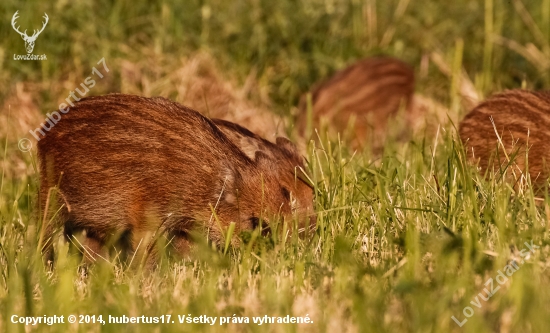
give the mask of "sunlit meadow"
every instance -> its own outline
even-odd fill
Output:
[[[473,93],[480,99],[508,88],[550,89],[550,0],[427,0],[307,0],[296,2],[287,0],[117,1],[2,1],[0,6],[0,329],[4,332],[529,332],[546,332],[550,324],[550,260],[550,198],[533,195],[528,179],[515,187],[504,182],[501,174],[484,175],[468,164],[456,131],[457,122],[469,111],[463,94]],[[44,267],[38,244],[44,222],[37,207],[36,147],[25,153],[18,148],[20,138],[34,139],[30,134],[92,71],[102,57],[110,70],[87,94],[92,95],[120,92],[151,96],[163,96],[184,104],[200,103],[186,94],[191,84],[219,85],[234,103],[247,103],[285,118],[290,136],[298,98],[318,81],[357,59],[382,54],[397,57],[415,66],[417,91],[445,109],[439,129],[418,131],[408,143],[399,142],[390,128],[383,154],[352,150],[336,136],[308,146],[308,168],[316,186],[317,231],[308,238],[248,235],[242,247],[217,249],[200,240],[196,256],[183,261],[164,255],[153,272],[114,257],[84,268],[80,256],[62,241],[56,243],[58,258],[53,269]],[[21,29],[39,28],[46,12],[50,21],[38,38],[33,53],[47,55],[44,61],[14,60],[14,54],[25,54],[24,42],[10,24],[17,10]],[[170,316],[174,323],[140,324],[102,324],[95,322],[67,324],[67,315],[102,316]],[[28,326],[12,323],[14,316],[65,316],[63,324]],[[286,317],[309,317],[310,324],[253,323],[253,317]],[[179,323],[178,315],[218,317],[216,325]],[[497,275],[514,269],[505,281]],[[250,323],[233,323],[238,318],[250,318]],[[537,246],[526,256],[526,243]],[[222,316],[229,323],[219,325]]]

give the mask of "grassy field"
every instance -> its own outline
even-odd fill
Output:
[[[309,239],[247,236],[248,245],[219,251],[201,243],[196,258],[183,261],[162,258],[160,268],[152,273],[116,260],[98,262],[86,271],[65,243],[56,244],[59,255],[54,271],[45,270],[37,245],[42,223],[36,208],[38,181],[35,147],[26,153],[17,148],[19,140],[29,135],[91,72],[93,67],[104,70],[98,61],[104,58],[109,70],[88,95],[123,92],[165,97],[187,104],[186,87],[197,80],[224,86],[232,97],[291,119],[300,95],[316,82],[360,57],[383,54],[399,57],[416,68],[418,91],[449,108],[448,118],[456,122],[467,112],[460,102],[459,77],[467,75],[480,97],[509,88],[550,89],[550,0],[476,0],[452,1],[388,0],[309,0],[163,1],[152,4],[146,1],[26,1],[4,0],[0,5],[0,249],[0,331],[5,332],[495,332],[546,332],[550,324],[550,232],[550,197],[535,197],[528,186],[511,187],[498,175],[483,176],[467,163],[453,123],[444,124],[436,136],[419,134],[408,144],[398,144],[390,135],[383,156],[376,156],[367,151],[355,153],[335,138],[309,149],[308,157],[317,192],[318,229]],[[45,11],[50,21],[36,42],[34,54],[47,54],[47,61],[14,61],[14,54],[26,54],[23,41],[10,25],[12,15],[19,9],[21,29],[38,28]],[[139,324],[99,324],[93,320],[109,321],[109,316],[145,316],[169,319],[175,323]],[[12,323],[14,316],[64,316],[64,324],[32,326]],[[178,316],[216,316],[216,325],[180,323]],[[265,323],[266,317],[288,316],[311,320],[304,324]],[[206,58],[217,76],[208,76],[200,67],[187,71],[189,62]],[[435,52],[451,67],[446,75],[431,60]],[[66,323],[71,313],[84,323]]]

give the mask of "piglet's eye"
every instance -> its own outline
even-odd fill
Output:
[[[262,236],[266,236],[270,234],[271,232],[271,230],[268,223],[256,217],[253,217],[248,220],[251,222],[252,229],[260,228],[261,234]]]
[[[252,217],[251,219],[250,217],[250,221],[253,229],[256,229],[258,227],[260,223],[260,219],[256,217]]]
[[[290,192],[287,188],[283,187],[281,187],[281,190],[283,195],[286,200],[290,200]]]

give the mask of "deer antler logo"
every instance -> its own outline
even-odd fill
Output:
[[[25,42],[25,47],[28,54],[32,53],[35,43],[35,42],[37,38],[44,29],[47,24],[49,20],[49,16],[45,13],[43,17],[45,20],[41,29],[37,31],[35,28],[33,35],[29,37],[26,33],[27,29],[23,33],[19,31],[19,27],[16,27],[16,21],[18,17],[18,11],[16,11],[12,18],[12,19],[11,23],[14,30],[21,35],[21,36]]]

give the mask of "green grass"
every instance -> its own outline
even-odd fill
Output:
[[[268,91],[273,111],[289,117],[300,96],[313,83],[355,59],[380,53],[397,56],[416,66],[418,74],[417,90],[450,107],[452,118],[467,111],[460,108],[456,83],[431,66],[421,75],[421,60],[435,50],[442,53],[456,75],[462,66],[482,94],[523,86],[534,89],[550,88],[550,70],[540,59],[550,59],[550,0],[544,0],[520,1],[353,1],[308,0],[299,2],[258,0],[161,2],[125,1],[18,2],[7,0],[0,5],[0,120],[0,153],[3,163],[0,190],[0,329],[4,332],[26,332],[24,325],[10,325],[11,316],[74,315],[150,316],[171,315],[176,324],[127,325],[67,324],[37,326],[32,332],[390,332],[545,332],[550,325],[549,256],[550,198],[536,198],[527,187],[513,188],[496,175],[485,178],[467,164],[452,124],[441,130],[438,139],[418,136],[405,145],[390,140],[382,157],[375,159],[368,151],[355,154],[333,138],[307,155],[317,192],[318,229],[309,239],[273,237],[267,240],[252,234],[247,245],[218,251],[201,242],[197,256],[185,262],[162,257],[160,269],[152,272],[113,259],[83,270],[78,256],[70,252],[66,243],[56,244],[59,255],[54,272],[45,271],[37,246],[42,222],[36,209],[38,181],[33,163],[36,150],[27,155],[17,150],[17,141],[29,128],[19,132],[11,129],[22,116],[22,105],[5,105],[20,82],[32,87],[32,100],[45,113],[55,108],[103,56],[112,72],[90,92],[95,95],[123,90],[122,68],[124,60],[140,64],[156,63],[158,67],[144,67],[151,94],[178,95],[162,76],[178,68],[180,59],[200,51],[213,54],[226,76],[243,84],[253,67],[257,74],[257,90]],[[209,325],[179,324],[177,315],[247,317],[310,315],[312,325],[255,324]],[[15,10],[20,10],[20,26],[38,25],[45,11],[51,20],[36,43],[34,54],[48,54],[48,61],[13,61],[13,54],[25,54],[22,39],[11,29],[10,20]],[[470,303],[506,265],[522,260],[519,253],[531,241],[539,247],[492,297],[478,308]],[[454,316],[462,322],[467,305],[475,312],[461,328],[450,317]],[[375,13],[376,22],[367,20],[368,10]],[[531,42],[539,53],[524,47]],[[255,89],[248,98],[259,100]]]

